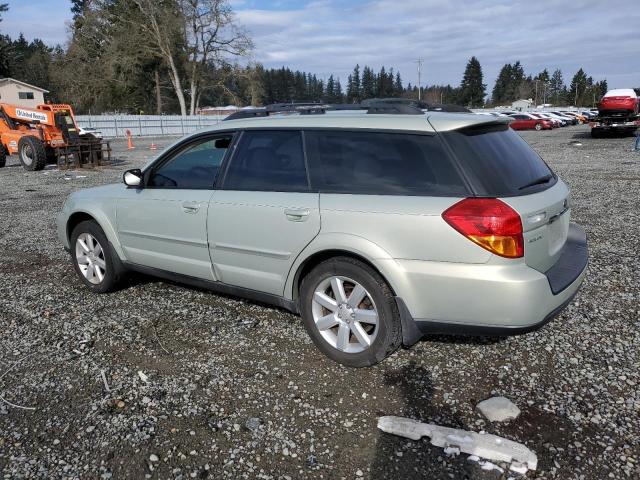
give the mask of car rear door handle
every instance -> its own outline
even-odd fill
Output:
[[[290,221],[294,221],[299,222],[306,221],[310,214],[310,210],[305,208],[288,208],[284,210],[286,218]]]
[[[187,213],[194,214],[198,212],[201,206],[201,203],[193,201],[186,201],[182,203],[182,208],[185,213]]]

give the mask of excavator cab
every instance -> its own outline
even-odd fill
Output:
[[[70,112],[61,111],[55,113],[55,122],[56,126],[60,129],[63,138],[66,144],[68,145],[77,143],[80,139],[79,133],[73,117],[68,113]]]

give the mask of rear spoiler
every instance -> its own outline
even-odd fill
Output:
[[[496,117],[481,115],[441,115],[437,113],[428,113],[428,120],[436,132],[457,131],[464,131],[470,133],[483,133],[490,129],[501,130],[508,128],[508,125],[515,120],[510,117]]]

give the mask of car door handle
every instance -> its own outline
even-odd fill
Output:
[[[288,208],[284,210],[286,218],[290,221],[294,221],[299,222],[306,221],[310,214],[310,210],[305,208],[300,209],[294,208]]]
[[[187,213],[194,214],[198,212],[201,206],[201,203],[192,201],[186,201],[182,203],[182,208],[185,213]]]

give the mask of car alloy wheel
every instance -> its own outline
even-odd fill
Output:
[[[106,266],[106,262],[103,248],[95,237],[88,233],[81,233],[76,240],[75,251],[76,261],[80,271],[87,281],[95,285],[100,284],[104,279],[107,271]]]
[[[347,353],[359,353],[369,348],[375,339],[379,328],[379,318],[378,311],[371,295],[361,284],[347,277],[341,276],[332,276],[323,280],[315,289],[312,301],[312,315],[316,327],[326,342],[339,351]]]

